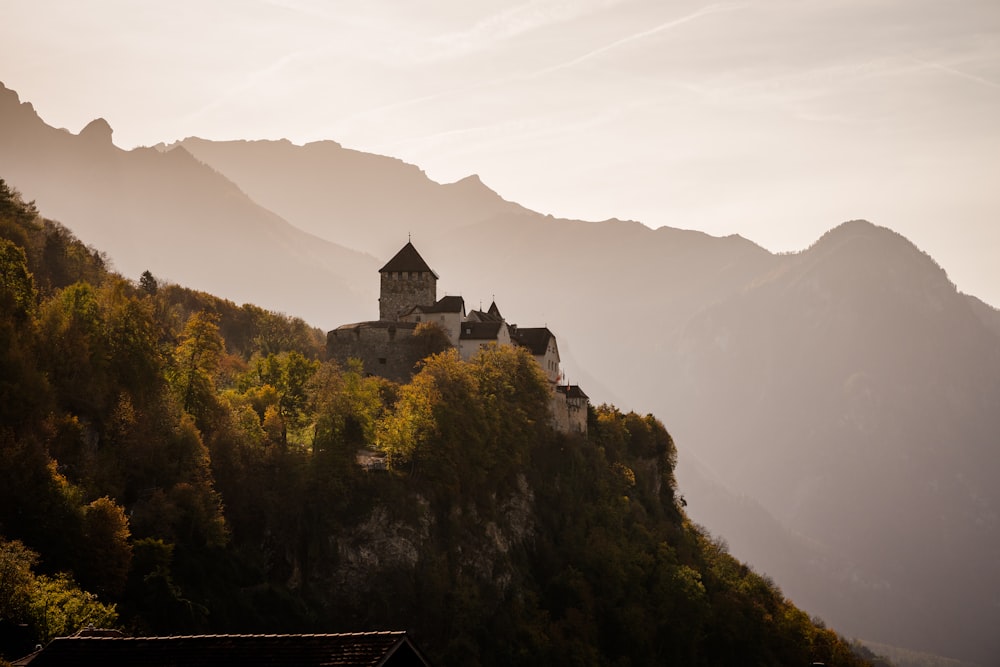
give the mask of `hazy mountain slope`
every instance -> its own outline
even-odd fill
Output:
[[[574,374],[576,364],[604,380],[629,406],[649,410],[656,399],[645,393],[645,384],[654,386],[663,378],[651,370],[645,378],[636,378],[637,370],[656,355],[666,333],[673,330],[710,301],[730,294],[775,260],[772,255],[742,238],[715,239],[699,232],[670,229],[651,230],[638,223],[613,220],[591,223],[550,218],[527,212],[517,216],[505,216],[429,240],[441,276],[461,276],[467,299],[480,298],[487,304],[494,294],[502,312],[512,321],[525,325],[545,324],[571,345],[574,356],[566,371]],[[680,288],[688,284],[699,285],[697,290]]]
[[[438,292],[465,295],[468,308],[487,306],[494,296],[504,315],[523,326],[546,324],[559,335],[571,381],[580,381],[596,401],[612,398],[625,408],[658,413],[676,437],[681,459],[680,485],[692,517],[728,539],[734,551],[771,575],[793,600],[843,629],[869,639],[987,662],[1000,653],[990,629],[1000,624],[994,592],[1000,589],[996,491],[1000,402],[998,395],[1000,322],[997,311],[969,296],[957,294],[940,268],[900,236],[865,223],[842,225],[803,253],[775,256],[741,237],[713,238],[705,234],[620,221],[588,222],[554,219],[507,203],[475,180],[444,187],[428,181],[418,169],[387,158],[358,155],[327,143],[298,147],[282,142],[217,144],[186,139],[202,160],[243,169],[236,183],[283,218],[335,241],[349,233],[387,259],[410,231],[424,258],[442,276]],[[343,313],[339,286],[273,270],[268,283],[319,314],[312,322],[325,326],[375,316],[378,261],[356,273],[369,301],[356,304],[361,316]],[[685,452],[691,452],[711,470],[710,484],[684,478]],[[214,290],[229,296],[243,274],[234,274],[234,284]],[[344,186],[356,169],[363,185]],[[719,500],[722,486],[740,501]],[[599,376],[607,390],[584,380]],[[346,166],[328,166],[338,154]],[[306,197],[314,187],[330,192]]]
[[[161,278],[217,293],[241,302],[252,302],[321,322],[364,316],[375,293],[373,285],[353,281],[356,275],[366,275],[378,268],[375,259],[304,233],[252,201],[231,182],[180,148],[164,153],[149,148],[124,151],[111,144],[111,127],[99,118],[76,135],[47,126],[28,103],[20,104],[15,92],[0,87],[0,175],[54,217],[69,225],[81,239],[107,252],[117,270],[134,279],[146,268]],[[330,295],[322,301],[316,298],[317,293]]]
[[[1000,495],[994,482],[1000,472],[1000,339],[984,324],[974,302],[957,293],[940,267],[899,235],[862,221],[840,226],[737,297],[716,304],[689,322],[667,363],[681,372],[661,399],[675,411],[670,422],[679,441],[694,449],[727,485],[754,498],[794,530],[819,541],[856,566],[862,589],[839,602],[830,594],[824,603],[827,619],[856,634],[981,662],[1000,653],[1000,643],[990,633],[1000,622],[995,596],[1000,587]],[[727,535],[726,516],[701,514],[696,498],[691,503],[691,515]],[[754,561],[779,577],[774,554]]]
[[[810,610],[862,636],[982,660],[993,650],[983,629],[997,617],[980,591],[997,577],[995,499],[981,490],[981,477],[960,481],[975,468],[994,470],[997,392],[990,380],[997,339],[995,310],[956,292],[941,270],[901,237],[860,222],[842,227],[802,254],[774,256],[740,237],[721,239],[670,228],[653,231],[637,223],[613,220],[591,223],[555,219],[519,208],[482,218],[484,209],[468,209],[468,226],[434,225],[445,216],[417,205],[401,215],[412,221],[423,255],[440,275],[442,290],[463,295],[472,309],[495,298],[506,316],[523,325],[547,323],[573,351],[569,373],[577,366],[602,379],[625,405],[663,415],[682,447],[719,469],[721,483],[748,501],[737,505],[718,502],[719,487],[690,485],[691,515],[730,540],[733,548],[773,576]],[[934,565],[962,569],[961,562],[975,563],[973,576],[944,580],[934,574]],[[388,232],[402,235],[402,227],[368,217],[373,244]],[[261,177],[258,185],[277,188],[276,181]],[[933,531],[923,536],[915,527],[925,523]],[[920,539],[939,545],[928,550]]]
[[[382,256],[396,252],[401,238],[427,230],[442,231],[474,223],[500,213],[524,210],[520,206],[503,200],[474,176],[444,186],[429,179],[419,168],[396,159],[347,149],[332,141],[322,141],[299,146],[287,141],[238,141],[218,142],[192,137],[176,143],[235,182],[256,201],[305,231],[349,247]]]
[[[719,469],[721,483],[749,500],[736,504],[719,502],[721,487],[691,482],[691,515],[729,538],[734,549],[774,576],[808,608],[860,634],[949,653],[977,645],[968,655],[983,656],[982,627],[972,614],[953,613],[954,621],[938,623],[934,611],[964,599],[971,582],[937,591],[931,580],[917,581],[917,573],[928,574],[929,553],[952,549],[960,559],[970,553],[990,581],[997,537],[955,489],[976,495],[975,484],[942,491],[938,534],[953,519],[949,545],[938,550],[916,549],[912,529],[931,501],[918,492],[921,483],[933,483],[918,468],[935,465],[952,472],[950,460],[934,457],[925,442],[953,436],[976,452],[957,455],[989,465],[996,452],[975,448],[997,430],[990,403],[997,393],[956,354],[989,355],[996,339],[995,310],[956,293],[941,271],[902,238],[860,223],[845,226],[799,255],[775,256],[740,238],[719,239],[674,229],[650,230],[637,223],[558,220],[521,209],[504,209],[484,218],[496,201],[489,193],[466,211],[467,226],[460,226],[429,197],[400,212],[447,291],[464,294],[471,309],[496,299],[507,317],[523,324],[546,323],[570,344],[570,375],[578,365],[603,380],[626,405],[662,414],[685,448]],[[284,216],[299,220],[317,213],[284,207],[297,198],[280,192],[280,180],[262,163],[251,188]],[[371,214],[368,243],[383,243],[385,233],[401,236],[403,227]],[[399,170],[420,173],[387,160],[382,190],[393,193]],[[200,142],[201,157],[213,163],[225,147]],[[906,537],[889,538],[883,522],[892,521]],[[341,190],[341,195],[370,205],[370,196]],[[841,454],[847,468],[836,473],[829,460]],[[864,509],[867,502],[886,509],[880,513]],[[309,150],[285,144],[289,154]],[[837,494],[832,479],[849,491]],[[875,491],[889,489],[889,502]],[[380,176],[366,171],[367,184]],[[387,159],[370,157],[369,167]]]

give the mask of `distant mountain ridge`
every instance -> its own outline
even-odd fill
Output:
[[[77,135],[45,125],[29,103],[21,104],[16,93],[0,87],[0,173],[55,218],[66,221],[81,239],[107,253],[119,271],[135,280],[144,269],[187,286],[224,293],[231,299],[315,317],[314,297],[303,290],[322,286],[339,300],[338,309],[361,313],[374,290],[351,278],[378,267],[374,258],[307,234],[249,199],[236,185],[180,147],[164,153],[147,147],[124,151],[112,145],[112,128],[101,118],[90,123]]]
[[[843,600],[831,618],[851,617],[858,627],[880,627],[885,641],[905,646],[919,631],[924,649],[945,652],[946,645],[985,646],[997,614],[987,590],[1000,590],[1000,527],[996,512],[1000,498],[992,481],[1000,472],[1000,454],[997,450],[1000,397],[1000,340],[983,322],[981,305],[958,294],[939,265],[896,233],[857,220],[838,227],[740,295],[708,307],[689,322],[674,344],[674,364],[683,374],[663,398],[667,405],[685,404],[687,415],[671,425],[680,442],[699,442],[698,456],[720,475],[723,483],[757,500],[792,531],[811,536],[866,575],[849,584],[857,593]],[[722,514],[715,525],[726,536],[742,530]],[[999,648],[994,645],[963,657],[984,661]],[[883,605],[888,595],[904,610],[893,614]],[[725,406],[726,420],[717,419],[719,405]]]
[[[431,228],[440,233],[470,225],[500,214],[526,211],[522,207],[502,199],[474,175],[451,184],[441,185],[429,179],[419,168],[396,159],[347,149],[333,141],[320,141],[297,146],[288,141],[237,141],[217,142],[191,137],[161,149],[181,147],[233,180],[258,203],[277,212],[294,225],[321,238],[332,239],[345,246],[380,256],[392,251],[400,239],[412,232]]]
[[[728,540],[735,554],[752,553],[754,565],[773,576],[795,602],[847,632],[878,641],[987,663],[1000,652],[991,629],[1000,623],[993,592],[1000,589],[1000,498],[993,482],[1000,471],[1000,312],[972,297],[960,294],[933,260],[895,232],[860,220],[839,225],[801,253],[775,255],[741,237],[715,238],[702,233],[616,220],[588,222],[551,218],[506,201],[473,178],[441,186],[402,161],[345,149],[332,141],[296,146],[288,142],[214,142],[192,138],[166,149],[108,150],[101,125],[49,150],[51,128],[10,105],[8,90],[0,104],[4,126],[18,113],[20,132],[0,131],[0,175],[48,208],[62,188],[77,191],[82,170],[32,168],[32,145],[57,164],[60,150],[101,176],[104,208],[115,203],[138,224],[167,226],[167,217],[148,213],[169,206],[167,194],[152,188],[109,188],[104,180],[123,177],[121,170],[100,171],[108,153],[128,155],[128,169],[155,183],[155,167],[177,160],[190,180],[179,181],[173,195],[186,199],[200,187],[211,189],[211,201],[240,202],[256,225],[234,223],[220,213],[200,216],[196,228],[225,263],[190,266],[181,243],[157,248],[179,282],[192,276],[220,295],[252,299],[327,327],[375,316],[378,260],[346,251],[313,275],[302,276],[302,257],[336,242],[387,258],[407,233],[441,277],[441,290],[460,284],[467,303],[495,298],[502,310],[551,327],[570,356],[570,381],[585,384],[591,397],[659,415],[678,442],[680,491],[688,497],[688,514]],[[272,257],[226,251],[237,228],[262,239]],[[57,215],[89,243],[98,244],[73,216],[98,217],[78,192],[79,214],[67,201]],[[718,484],[746,503],[716,502]],[[281,236],[284,221],[315,236]],[[89,153],[80,148],[85,133],[95,139]],[[119,243],[121,254],[144,251]]]

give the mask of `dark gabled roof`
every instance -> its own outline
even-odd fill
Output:
[[[578,385],[558,385],[555,389],[559,392],[565,394],[567,398],[589,399],[589,398]]]
[[[489,311],[475,310],[469,312],[468,319],[479,322],[500,322],[504,321],[498,310],[494,304]]]
[[[462,323],[461,328],[460,339],[467,340],[496,340],[500,330],[504,323],[502,322],[489,322],[467,321]]]
[[[550,339],[555,337],[547,327],[529,328],[519,328],[513,332],[512,337],[517,343],[527,348],[535,356],[545,356]]]
[[[295,665],[301,667],[318,667],[322,666],[359,667],[428,665],[426,661],[403,631],[300,635],[208,635],[165,637],[67,637],[54,639],[42,650],[15,663],[37,667],[73,665],[98,665],[102,667],[131,667],[140,665],[152,667],[252,667],[258,665]]]
[[[385,329],[389,328],[404,329],[415,329],[418,324],[410,322],[385,320],[376,320],[363,322],[345,324],[338,327],[332,331],[346,331],[362,329]]]
[[[465,310],[464,299],[460,296],[444,296],[433,305],[431,306],[418,305],[413,308],[411,312],[418,310],[423,313],[460,313],[464,314]]]
[[[428,272],[433,274],[435,278],[438,278],[437,274],[430,268],[414,247],[411,242],[407,242],[407,244],[384,266],[380,269],[380,273],[391,272]]]

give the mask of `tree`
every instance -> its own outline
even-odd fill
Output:
[[[451,342],[446,331],[437,322],[421,322],[415,328],[411,341],[417,357],[422,359],[435,354],[443,352],[452,347]]]
[[[171,382],[184,410],[195,416],[200,426],[204,426],[208,415],[208,411],[215,403],[215,393],[214,376],[226,346],[219,332],[218,315],[203,310],[194,314],[189,318],[174,354],[174,362],[171,372]]]
[[[237,384],[244,398],[249,400],[263,422],[269,421],[266,431],[271,432],[280,421],[280,436],[278,440],[283,446],[288,444],[290,430],[297,444],[306,444],[304,430],[313,420],[311,413],[314,390],[312,380],[320,366],[319,362],[308,359],[301,352],[294,351],[277,354],[269,354],[265,357],[256,357],[250,368],[240,379]],[[269,409],[274,414],[268,419]]]
[[[123,592],[132,558],[132,549],[129,542],[130,532],[128,520],[123,509],[112,500],[106,496],[89,503],[84,511],[83,522],[83,537],[80,578],[98,593],[107,596],[116,596]]]
[[[42,575],[36,577],[32,588],[29,615],[35,626],[40,640],[46,642],[55,637],[67,636],[87,626],[110,628],[116,625],[118,618],[116,606],[101,603],[95,595],[80,588],[68,574],[60,573],[53,577]]]
[[[9,240],[0,238],[0,313],[7,314],[17,322],[23,322],[31,316],[35,308],[36,293],[33,277],[28,269],[26,256],[24,250]]]
[[[61,404],[74,413],[91,418],[101,415],[115,398],[111,391],[112,381],[108,373],[110,354],[105,333],[105,320],[97,291],[88,283],[76,283],[63,289],[43,304],[40,321],[41,348],[48,352],[42,359]]]
[[[149,270],[145,270],[141,275],[139,283],[141,290],[150,296],[155,296],[158,292],[159,288],[157,280]]]
[[[32,571],[37,562],[37,554],[26,547],[19,541],[6,541],[0,537],[0,621],[16,621],[24,619],[27,615],[34,578]]]
[[[18,541],[6,541],[0,537],[0,621],[31,624],[36,639],[45,642],[54,637],[68,635],[90,624],[100,627],[114,627],[117,621],[116,606],[101,603],[95,595],[79,588],[68,574],[62,573],[53,576],[35,575],[34,568],[38,560],[38,555]]]

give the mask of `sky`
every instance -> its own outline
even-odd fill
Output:
[[[332,139],[347,147],[396,157],[417,165],[441,183],[475,174],[505,198],[554,216],[598,220],[612,217],[724,235],[739,234],[773,251],[802,251],[839,222],[860,218],[895,229],[933,257],[961,290],[1000,305],[1000,0],[769,0],[711,3],[676,0],[454,0],[342,2],[331,0],[0,0],[0,81],[32,103],[45,122],[75,132],[99,116],[111,123],[116,145],[125,149],[196,136],[209,139],[288,139],[296,143]]]

